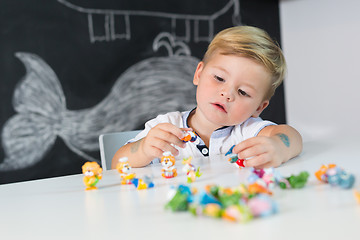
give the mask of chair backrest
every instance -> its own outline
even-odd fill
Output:
[[[101,162],[103,170],[109,170],[111,169],[111,165],[112,159],[115,154],[119,148],[123,146],[127,141],[135,137],[141,130],[136,130],[132,131],[120,132],[113,133],[109,133],[103,134],[99,136],[100,154],[101,158]]]

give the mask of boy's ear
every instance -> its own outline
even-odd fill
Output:
[[[198,85],[200,77],[202,71],[204,66],[204,62],[202,61],[201,60],[198,64],[194,75],[193,82],[194,85]]]
[[[259,106],[255,112],[252,116],[252,117],[257,118],[255,117],[259,117],[262,112],[269,104],[269,100],[264,100]]]

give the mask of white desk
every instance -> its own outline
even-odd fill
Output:
[[[304,189],[294,190],[283,190],[277,187],[274,191],[274,198],[279,206],[279,212],[275,215],[265,218],[256,219],[246,224],[233,223],[217,219],[193,216],[189,213],[175,213],[164,210],[170,185],[186,182],[185,174],[181,172],[182,164],[177,162],[179,176],[173,179],[163,179],[160,172],[161,166],[157,165],[140,169],[134,169],[138,177],[148,174],[154,174],[155,188],[137,191],[132,185],[126,186],[120,184],[119,176],[115,170],[105,172],[103,178],[97,185],[99,189],[94,191],[86,191],[82,181],[82,174],[13,184],[0,185],[0,239],[119,239],[132,237],[128,239],[200,239],[211,239],[229,237],[233,239],[318,239],[359,239],[360,219],[360,205],[356,203],[352,190],[345,190],[318,182],[313,173],[320,168],[321,164],[335,163],[354,174],[356,178],[355,187],[360,191],[360,140],[343,138],[336,143],[331,140],[305,143],[302,155],[290,161],[278,169],[284,177],[305,170],[311,174],[307,185]],[[193,160],[194,165],[200,166],[203,174],[193,185],[200,189],[207,184],[213,183],[225,186],[234,186],[245,181],[248,171],[239,170],[232,166],[222,156],[211,159]]]

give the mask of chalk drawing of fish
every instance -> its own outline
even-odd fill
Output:
[[[153,57],[137,63],[125,71],[116,81],[109,95],[94,107],[74,111],[66,109],[66,100],[60,83],[55,73],[48,64],[35,54],[20,52],[16,52],[16,56],[25,65],[26,74],[16,87],[13,97],[13,106],[16,113],[4,125],[2,131],[2,143],[6,159],[0,164],[0,171],[16,170],[25,168],[41,161],[44,156],[53,146],[57,137],[61,138],[72,151],[81,157],[93,161],[100,162],[84,152],[89,151],[99,151],[98,138],[102,133],[130,130],[142,125],[148,119],[152,118],[161,113],[177,110],[181,111],[192,109],[195,105],[195,88],[192,82],[194,72],[199,60],[194,57],[174,54],[170,54],[166,57]]]

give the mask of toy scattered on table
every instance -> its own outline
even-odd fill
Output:
[[[117,170],[120,174],[121,180],[122,178],[121,184],[132,184],[132,180],[136,177],[135,173],[131,173],[131,167],[128,161],[128,158],[126,157],[122,157],[121,159],[120,157],[118,164],[117,162],[116,168]]]
[[[360,191],[354,189],[354,195],[356,200],[359,205],[360,203]]]
[[[237,155],[238,154],[233,153],[233,149],[235,146],[234,144],[228,151],[225,155],[225,156],[229,156],[228,162],[229,161],[231,163],[236,163],[239,167],[241,169],[245,167],[244,163],[245,159],[239,159]]]
[[[260,169],[250,168],[251,173],[249,177],[248,178],[248,183],[253,184],[251,183],[256,183],[266,188],[272,189],[283,178],[275,168],[270,168]]]
[[[319,170],[315,172],[315,177],[316,175],[317,179],[323,182],[331,184],[333,186],[339,186],[344,189],[351,189],[355,181],[355,179],[354,175],[347,172],[334,164],[329,164],[327,165],[322,165],[320,169]]]
[[[166,209],[169,209],[173,211],[187,211],[188,209],[189,203],[193,202],[194,195],[197,191],[195,188],[193,189],[185,185],[180,185],[176,188],[172,186],[168,194],[169,201],[165,206]]]
[[[183,158],[182,164],[184,164],[184,166],[183,170],[187,175],[187,182],[190,183],[194,182],[196,178],[200,177],[202,174],[200,172],[200,167],[197,168],[197,170],[193,164],[191,164],[192,158],[193,157]]]
[[[132,179],[132,182],[138,190],[153,188],[154,187],[153,178],[148,176],[143,177],[145,178],[136,178]]]
[[[197,134],[193,131],[185,131],[185,135],[186,133],[185,138],[184,136],[181,140],[184,142],[196,142],[198,138],[197,139]]]
[[[289,177],[280,180],[279,184],[280,188],[285,189],[294,188],[298,189],[302,188],[306,185],[309,175],[310,174],[306,171],[302,171],[297,175],[292,175]]]
[[[268,216],[277,212],[277,204],[266,194],[260,193],[250,189],[244,184],[237,187],[227,188],[215,185],[208,185],[198,194],[195,193],[198,191],[191,190],[187,185],[179,185],[173,194],[171,200],[166,204],[165,208],[174,211],[189,211],[194,215],[200,215],[224,219],[236,222],[247,222],[256,217],[263,217]],[[253,184],[263,187],[256,183]]]
[[[171,152],[166,151],[168,152],[164,152],[162,157],[161,158],[161,163],[163,167],[162,170],[162,176],[165,178],[172,178],[177,176],[177,170],[175,166],[175,158],[171,153]]]
[[[284,178],[275,168],[256,169],[252,168],[251,170],[252,172],[248,178],[248,183],[256,183],[266,188],[267,189],[271,189],[275,187],[275,185],[279,185],[279,187],[283,189],[296,188],[303,188],[306,184],[309,176],[309,172],[303,171],[298,175],[292,175],[289,177]]]
[[[83,181],[86,187],[86,190],[90,190],[97,189],[96,185],[101,178],[102,180],[102,171],[103,171],[99,164],[95,162],[87,162],[82,166],[82,170],[84,177],[83,176]]]

